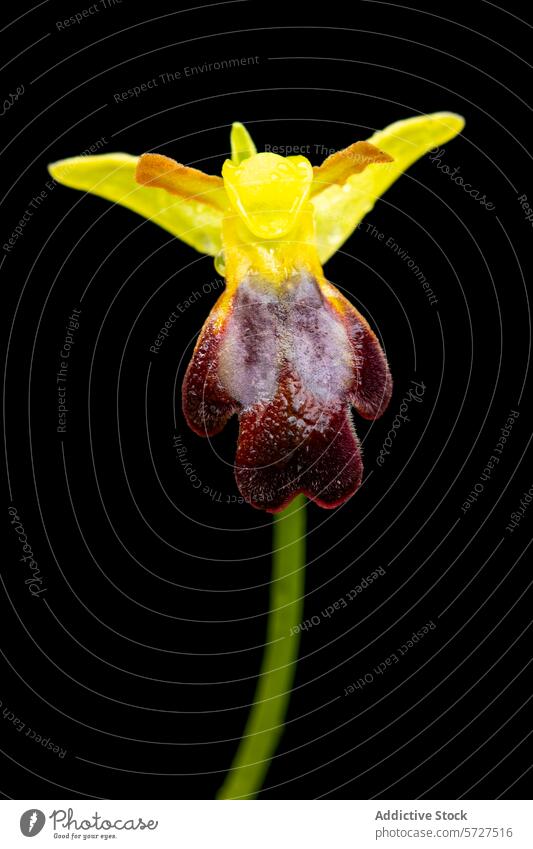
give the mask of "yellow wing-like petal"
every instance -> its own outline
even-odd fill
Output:
[[[464,128],[464,119],[459,115],[447,112],[440,112],[399,121],[376,133],[367,141],[392,157],[394,161],[369,167],[361,173],[350,176],[342,186],[332,185],[312,198],[315,213],[316,235],[320,260],[324,264],[346,240],[361,220],[373,207],[376,201],[397,178],[415,161],[430,150],[449,141]]]
[[[72,157],[50,164],[48,169],[52,177],[58,182],[69,187],[94,194],[126,207],[159,225],[200,252],[215,256],[221,249],[221,228],[223,213],[217,206],[202,201],[200,197],[177,199],[162,188],[148,188],[137,183],[135,177],[139,157],[123,153],[112,153],[100,155]]]

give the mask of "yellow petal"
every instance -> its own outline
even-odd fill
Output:
[[[231,159],[234,165],[238,165],[243,161],[257,153],[255,145],[249,133],[243,124],[239,122],[234,122],[232,126],[231,134],[230,138],[231,142],[231,150],[232,154]]]
[[[396,122],[383,130],[376,133],[367,141],[394,158],[392,162],[368,168],[362,173],[350,176],[342,186],[333,185],[316,195],[311,201],[314,206],[318,252],[323,264],[344,243],[364,216],[372,209],[376,201],[397,178],[415,161],[434,147],[444,144],[458,134],[464,126],[464,119],[459,115],[447,112],[440,112]]]
[[[223,215],[221,210],[199,198],[175,199],[163,188],[147,188],[138,184],[135,178],[139,157],[121,153],[99,155],[69,158],[50,164],[48,168],[51,175],[57,182],[72,188],[94,194],[126,207],[154,222],[202,253],[215,255],[221,250],[221,226]]]
[[[342,185],[351,175],[361,173],[369,164],[392,162],[392,157],[374,145],[364,141],[359,141],[346,148],[331,155],[319,166],[313,167],[313,183],[311,189],[311,196],[315,195],[334,184]]]

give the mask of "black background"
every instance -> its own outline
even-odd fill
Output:
[[[392,187],[326,269],[326,275],[359,307],[383,340],[396,386],[390,408],[379,422],[355,422],[364,445],[365,483],[354,499],[331,513],[310,505],[305,613],[315,617],[379,566],[386,572],[355,601],[305,633],[285,734],[260,798],[523,798],[530,773],[530,537],[532,509],[511,533],[506,527],[531,484],[529,389],[531,228],[517,197],[530,194],[529,24],[489,3],[406,6],[357,1],[347,10],[234,1],[181,12],[168,4],[115,3],[62,30],[56,23],[88,6],[50,2],[38,5],[3,30],[3,97],[24,85],[24,92],[2,116],[2,245],[29,206],[34,213],[11,251],[1,250],[2,301],[8,354],[5,385],[8,485],[5,492],[1,667],[3,793],[5,797],[213,798],[242,733],[261,660],[268,604],[271,518],[234,500],[233,461],[237,424],[209,443],[188,431],[176,399],[194,340],[218,293],[213,262],[127,210],[62,187],[47,188],[46,162],[83,152],[103,138],[99,152],[155,150],[215,174],[228,154],[231,121],[246,122],[260,151],[267,145],[310,145],[312,163],[400,118],[441,110],[457,111],[467,118],[464,134],[446,145],[441,160],[495,206],[489,210],[426,156]],[[69,372],[67,434],[57,434],[56,372],[68,317],[74,307],[82,310]],[[7,510],[16,506],[43,574],[46,593],[32,599]],[[347,697],[344,688],[371,672],[429,620],[437,626],[395,666]],[[375,461],[413,379],[426,386],[381,468]],[[482,474],[511,410],[520,411],[499,463],[468,513],[461,508]],[[185,309],[156,357],[148,349],[171,311],[198,289],[203,294]],[[411,269],[385,244],[389,237],[414,258],[439,300],[432,306]],[[9,713],[68,751],[62,759],[16,730]],[[178,462],[172,440],[179,433],[202,489],[195,489]],[[253,64],[185,76],[185,68],[255,56]],[[115,94],[158,77],[159,85],[117,104]],[[158,75],[178,71],[182,78],[162,85]],[[29,204],[43,189],[46,197],[36,210]]]

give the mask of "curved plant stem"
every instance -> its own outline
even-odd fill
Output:
[[[298,658],[299,633],[291,634],[291,628],[302,622],[304,589],[306,516],[305,497],[299,496],[283,511],[275,516],[273,524],[272,571],[269,618],[267,624],[266,647],[254,699],[245,728],[230,770],[217,796],[220,799],[253,798],[261,788],[282,734]]]

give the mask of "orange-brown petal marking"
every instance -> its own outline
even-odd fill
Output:
[[[393,162],[393,157],[382,151],[374,145],[365,141],[359,141],[342,150],[331,155],[319,166],[313,167],[313,181],[311,189],[311,197],[334,184],[342,185],[350,176],[363,172],[369,164]]]
[[[172,194],[189,200],[193,199],[213,206],[224,212],[229,205],[222,178],[214,175],[208,175],[199,170],[183,165],[164,155],[147,153],[142,155],[139,159],[136,170],[136,180],[139,184],[155,188],[162,188]]]

